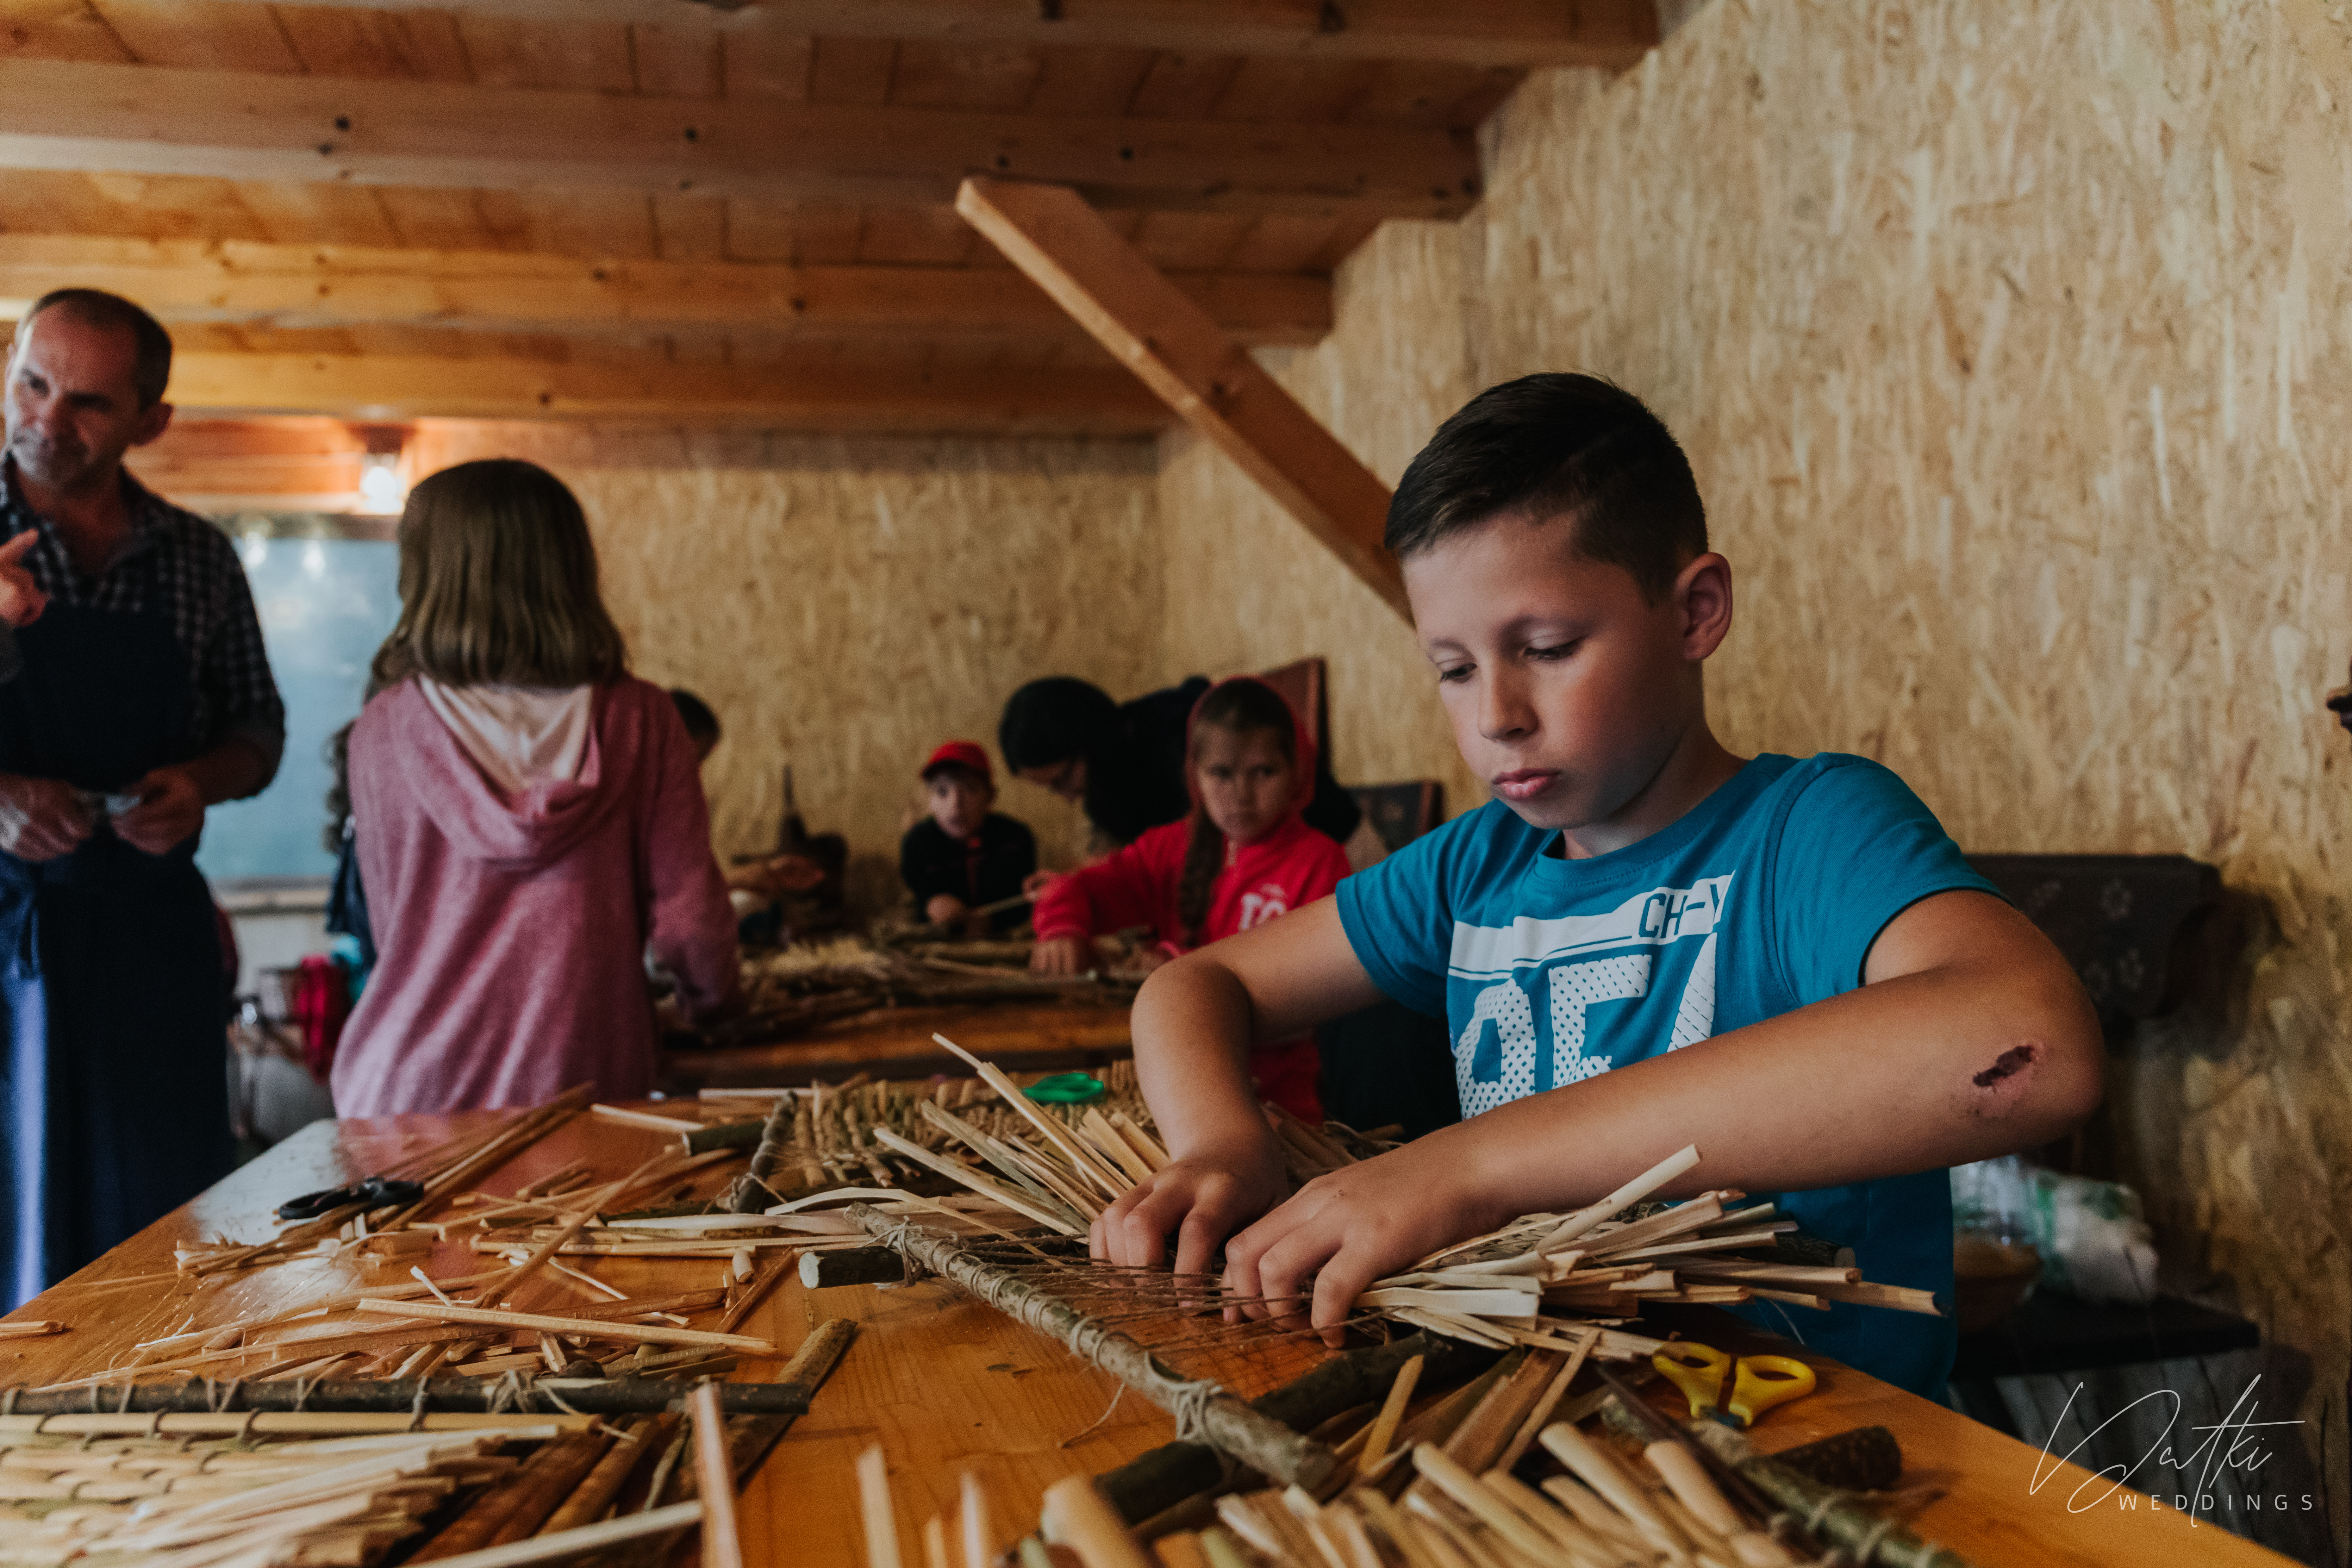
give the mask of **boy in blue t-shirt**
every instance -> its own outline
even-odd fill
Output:
[[[1095,1251],[1124,1265],[1158,1263],[1172,1233],[1178,1270],[1200,1270],[1223,1241],[1229,1285],[1243,1296],[1312,1296],[1312,1321],[1329,1336],[1370,1280],[1526,1212],[1573,1210],[1693,1142],[1705,1163],[1666,1195],[1727,1186],[1773,1198],[1809,1232],[1851,1249],[1870,1280],[1950,1293],[1949,1166],[2036,1146],[2071,1131],[2099,1100],[2103,1054],[2088,999],[2055,949],[1969,868],[1933,816],[1892,772],[1855,756],[1737,758],[1709,731],[1701,670],[1732,623],[1731,568],[1709,545],[1689,464],[1664,425],[1631,395],[1591,376],[1543,374],[1489,389],[1444,423],[1402,478],[1386,527],[1458,746],[1497,798],[1341,884],[1338,896],[1170,963],[1146,984],[1132,1016],[1140,1079],[1174,1162],[1110,1208],[1094,1228]],[[1384,994],[1448,1018],[1465,1121],[1287,1194],[1282,1158],[1249,1089],[1247,1049],[1375,1003]],[[1759,1320],[1850,1364],[1920,1393],[1939,1390],[1953,1352],[1949,1321],[1840,1304],[1826,1314],[1759,1303]]]

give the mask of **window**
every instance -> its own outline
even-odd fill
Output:
[[[273,674],[287,710],[287,745],[278,775],[259,796],[215,807],[207,815],[196,864],[215,885],[323,879],[331,876],[335,860],[321,843],[331,775],[325,753],[329,738],[360,711],[370,660],[397,618],[397,546],[387,537],[360,534],[369,521],[247,512],[223,523],[236,540],[253,591]]]

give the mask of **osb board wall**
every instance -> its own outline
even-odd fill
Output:
[[[1485,801],[1486,785],[1463,765],[1435,701],[1434,678],[1407,624],[1277,508],[1231,462],[1198,438],[1181,433],[1162,437],[1159,506],[1167,524],[1166,669],[1171,673],[1264,668],[1312,653],[1327,657],[1334,773],[1351,784],[1430,777],[1444,781],[1449,815]],[[1393,484],[1433,426],[1471,394],[1470,362],[1461,328],[1461,238],[1454,225],[1389,223],[1345,264],[1335,281],[1336,331],[1315,349],[1261,353],[1287,386],[1386,481]]]
[[[845,440],[731,432],[583,428],[520,424],[436,424],[418,436],[417,472],[478,456],[519,456],[546,464],[579,494],[595,533],[605,595],[644,679],[696,690],[719,713],[727,737],[704,769],[721,855],[772,847],[780,816],[782,765],[793,764],[797,800],[813,830],[846,833],[853,849],[852,898],[869,910],[898,902],[896,843],[921,793],[914,774],[931,749],[950,737],[980,740],[992,755],[1003,699],[1034,674],[1071,672],[1121,693],[1146,689],[1154,674],[1161,599],[1150,447],[1131,442]],[[1032,825],[1047,864],[1076,864],[1086,838],[1079,814],[1034,785],[1003,784],[999,806]]]
[[[2315,0],[2112,5],[1717,0],[1628,77],[1538,76],[1490,122],[1489,197],[1453,237],[1391,228],[1346,273],[1338,332],[1285,366],[1286,378],[1386,478],[1437,413],[1456,353],[1475,386],[1538,369],[1593,369],[1649,398],[1687,443],[1740,588],[1739,621],[1712,675],[1717,721],[1740,749],[1859,751],[1896,766],[1972,850],[2189,853],[2221,865],[2249,937],[2215,1001],[2142,1031],[2110,1088],[2124,1172],[2148,1197],[2173,1279],[2233,1302],[2314,1364],[2305,1438],[2326,1419],[2339,1522],[2352,1328],[2352,1085],[2340,969],[2352,939],[2351,742],[2318,705],[2347,671],[2352,481],[2352,51]],[[1171,638],[1283,639],[1296,627],[1389,668],[1398,627],[1232,483],[1196,475],[1199,453],[1177,451],[1162,475]],[[1397,743],[1434,770],[1423,694],[1399,700]],[[1379,712],[1334,712],[1343,751]]]

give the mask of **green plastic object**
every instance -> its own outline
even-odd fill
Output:
[[[1089,1074],[1075,1071],[1052,1076],[1026,1088],[1023,1092],[1030,1099],[1045,1103],[1086,1104],[1106,1097],[1108,1091],[1106,1086]]]

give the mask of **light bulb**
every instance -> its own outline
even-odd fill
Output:
[[[397,456],[391,454],[368,454],[362,458],[358,487],[369,510],[379,512],[393,512],[400,510],[404,500],[404,490],[397,468]]]

